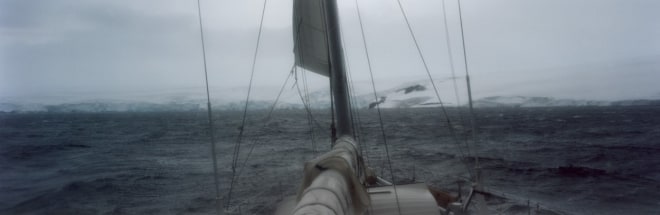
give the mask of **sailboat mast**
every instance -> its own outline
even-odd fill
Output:
[[[341,37],[339,20],[337,2],[336,0],[323,0],[323,6],[325,18],[326,29],[330,65],[330,82],[335,106],[334,108],[336,119],[337,136],[340,137],[346,135],[352,136],[352,131],[351,107],[347,83]]]

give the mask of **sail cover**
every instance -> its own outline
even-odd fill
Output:
[[[312,72],[329,77],[329,63],[327,38],[323,12],[323,0],[294,0],[293,15],[293,30],[295,61],[296,65]]]

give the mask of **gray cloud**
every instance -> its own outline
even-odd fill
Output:
[[[525,95],[609,99],[634,98],[658,95],[659,89],[651,80],[660,80],[660,26],[659,3],[654,1],[509,1],[463,0],[466,45],[476,97],[495,95]],[[195,1],[91,1],[73,0],[51,1],[10,1],[0,2],[0,96],[42,95],[73,91],[97,92],[153,90],[203,86],[202,60]],[[262,1],[202,1],[210,81],[215,88],[246,86],[249,78],[261,10]],[[360,2],[372,64],[380,90],[401,82],[424,79],[426,75],[395,1],[372,0]],[[277,86],[293,64],[291,30],[291,2],[287,0],[270,0],[267,7],[263,34],[256,67],[256,85]],[[438,80],[451,76],[445,41],[441,1],[402,0],[431,71]],[[354,2],[350,0],[340,2],[345,47],[353,78],[362,83],[369,78]],[[451,46],[458,75],[464,75],[457,15],[456,1],[447,0]],[[326,82],[323,78],[311,76],[316,86]]]

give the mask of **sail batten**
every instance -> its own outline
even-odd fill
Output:
[[[323,0],[294,0],[293,21],[294,25],[293,28],[294,42],[295,64],[300,67],[318,74],[329,77],[330,66],[328,56],[329,50],[327,40],[327,34],[324,22],[325,22],[322,9]]]

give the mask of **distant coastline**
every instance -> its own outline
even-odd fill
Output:
[[[11,103],[0,103],[0,113],[33,113],[44,112],[59,113],[82,112],[181,112],[207,110],[204,101],[199,101],[190,101],[180,102],[174,101],[158,103],[154,102],[131,102],[103,101],[72,103],[52,104],[28,103],[19,104]],[[475,100],[473,103],[475,108],[493,108],[497,107],[504,108],[549,107],[573,107],[596,106],[660,106],[660,100],[646,99],[611,101],[605,101],[558,99],[547,97],[500,96],[495,96]],[[426,102],[426,100],[415,97],[405,100],[398,100],[398,103],[390,104],[381,101],[381,108],[430,108],[439,106],[441,103]],[[213,106],[214,110],[241,110],[245,104],[244,102],[231,102],[229,103],[215,103]],[[273,101],[250,101],[249,110],[266,110],[272,107]],[[288,110],[304,109],[303,104],[289,103],[278,103],[277,109],[290,109]],[[370,105],[361,105],[357,108],[364,109],[368,109]],[[313,109],[328,109],[318,104]],[[448,107],[456,107],[455,105],[449,104]],[[371,105],[373,109],[376,105]]]

